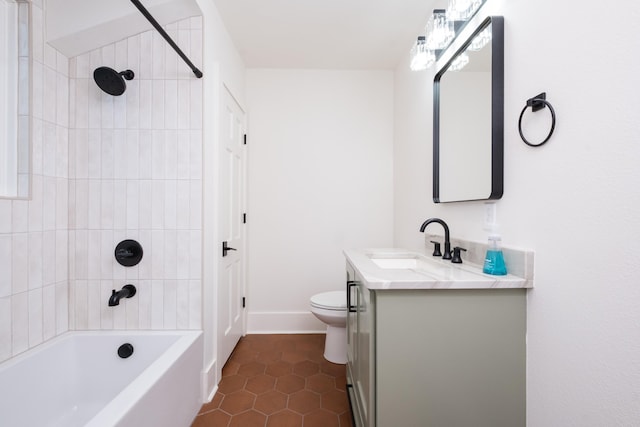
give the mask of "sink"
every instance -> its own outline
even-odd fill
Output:
[[[366,255],[374,265],[383,270],[410,270],[415,273],[427,276],[435,280],[451,280],[468,278],[470,273],[472,277],[476,275],[464,270],[460,265],[452,264],[449,262],[444,262],[440,259],[431,259],[419,254],[406,252],[402,253],[371,252]]]
[[[373,258],[372,256],[371,261],[380,268],[385,269],[413,269],[417,268],[418,264],[418,260],[415,258]]]

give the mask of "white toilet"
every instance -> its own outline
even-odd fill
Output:
[[[313,295],[310,299],[310,303],[311,311],[316,317],[327,325],[324,356],[327,361],[338,364],[343,364],[347,363],[347,348],[346,325],[347,316],[346,295],[345,291],[332,291]]]

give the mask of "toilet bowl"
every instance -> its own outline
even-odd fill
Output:
[[[347,363],[347,351],[346,322],[347,318],[346,295],[345,291],[332,291],[313,295],[310,299],[310,303],[311,311],[316,317],[327,325],[324,355],[325,359],[332,363],[341,364]]]

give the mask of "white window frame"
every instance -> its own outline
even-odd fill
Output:
[[[12,0],[0,0],[0,197],[16,197],[18,192],[18,74],[19,66],[18,43],[18,3]]]

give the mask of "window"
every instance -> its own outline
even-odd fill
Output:
[[[29,3],[11,0],[0,0],[0,197],[28,197],[29,153],[29,88],[30,84],[29,71]]]

